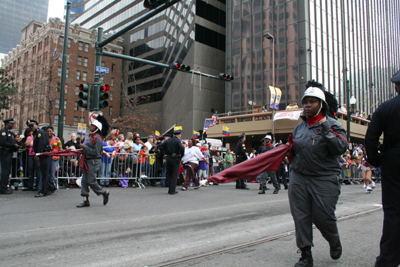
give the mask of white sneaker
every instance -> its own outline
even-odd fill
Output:
[[[375,186],[375,182],[372,182],[371,186],[373,190],[374,188],[375,190],[376,184]]]
[[[364,183],[363,188],[366,188],[366,185]]]
[[[372,185],[368,185],[365,190],[367,191],[371,191],[374,189],[370,186]]]

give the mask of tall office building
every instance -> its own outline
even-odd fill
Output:
[[[21,30],[27,26],[32,20],[43,22],[47,22],[48,8],[49,0],[34,0],[36,1],[20,0],[17,1],[13,0],[2,0],[1,3],[2,5],[0,9],[0,26],[1,24],[0,33],[0,53],[7,53],[11,51],[16,45],[20,43],[21,39]]]
[[[226,29],[225,0],[192,1],[188,0],[183,0],[134,29],[124,35],[124,53],[131,56],[143,58],[166,64],[178,62],[188,65],[195,71],[212,74],[216,76],[225,69],[225,35]],[[123,72],[123,90],[137,107],[152,112],[151,118],[157,118],[156,130],[165,131],[173,124],[182,125],[184,129],[184,137],[192,136],[192,130],[199,130],[203,128],[204,118],[210,117],[214,112],[224,112],[225,82],[218,80],[185,73],[139,63],[125,61]],[[143,7],[143,0],[123,0],[119,1],[105,0],[100,1],[92,0],[85,5],[85,12],[73,21],[87,28],[103,27],[105,32],[113,32],[119,30],[149,11]],[[132,112],[128,108],[126,112]]]
[[[394,88],[389,79],[400,67],[400,48],[398,44],[400,40],[400,2],[396,0],[381,1],[377,0],[274,0],[227,0],[227,47],[226,56],[227,66],[236,78],[232,84],[226,86],[226,111],[240,111],[251,109],[253,104],[269,106],[270,98],[269,86],[274,84],[283,91],[280,108],[284,109],[289,102],[299,100],[305,89],[307,80],[314,79],[322,83],[338,98],[340,105],[346,102],[346,89],[350,90],[350,95],[356,98],[357,103],[355,108],[367,114],[372,113],[379,104],[393,96]],[[275,62],[272,54],[275,50]],[[276,73],[273,77],[273,67]]]
[[[66,7],[67,2],[69,2],[71,3],[70,14],[70,22],[77,18],[79,16],[83,13],[85,9],[85,4],[90,1],[88,0],[65,0],[65,9]]]

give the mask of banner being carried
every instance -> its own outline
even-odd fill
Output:
[[[271,86],[269,86],[270,91],[271,95],[270,102],[270,108],[273,109],[279,110],[279,106],[281,98],[282,92],[279,88]]]

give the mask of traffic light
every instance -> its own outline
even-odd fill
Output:
[[[220,78],[218,79],[229,81],[231,81],[235,78],[232,76],[224,73],[220,73],[218,77]]]
[[[99,100],[99,109],[108,107],[108,101],[106,101],[109,97],[108,91],[110,90],[110,86],[107,84],[103,84],[105,85],[100,85]]]
[[[189,68],[191,67],[180,63],[172,63],[170,67],[175,70],[186,71],[184,72],[189,72],[191,68]]]
[[[89,86],[86,84],[80,84],[79,87],[79,92],[78,96],[80,100],[78,101],[78,105],[83,108],[88,108],[88,96]]]
[[[161,5],[165,3],[166,2],[168,2],[168,0],[145,0],[144,3],[144,7],[147,8],[152,9],[156,8]]]

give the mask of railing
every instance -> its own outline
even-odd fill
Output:
[[[102,185],[106,185],[115,180],[133,180],[133,183],[139,188],[145,188],[145,182],[156,179],[165,179],[165,160],[156,154],[152,154],[145,157],[142,162],[137,157],[137,155],[130,153],[118,153],[117,155],[106,160],[103,157],[100,169],[97,174],[97,178]],[[49,170],[49,176],[57,186],[62,185],[68,187],[75,184],[76,180],[82,178],[83,170],[78,166],[79,157],[75,156],[63,156],[56,160],[52,160]],[[29,156],[26,151],[21,150],[14,153],[10,181],[12,186],[17,187],[22,180],[31,179],[32,183],[40,187],[39,182],[41,175],[42,175],[38,163],[40,161],[34,161],[34,156]]]

